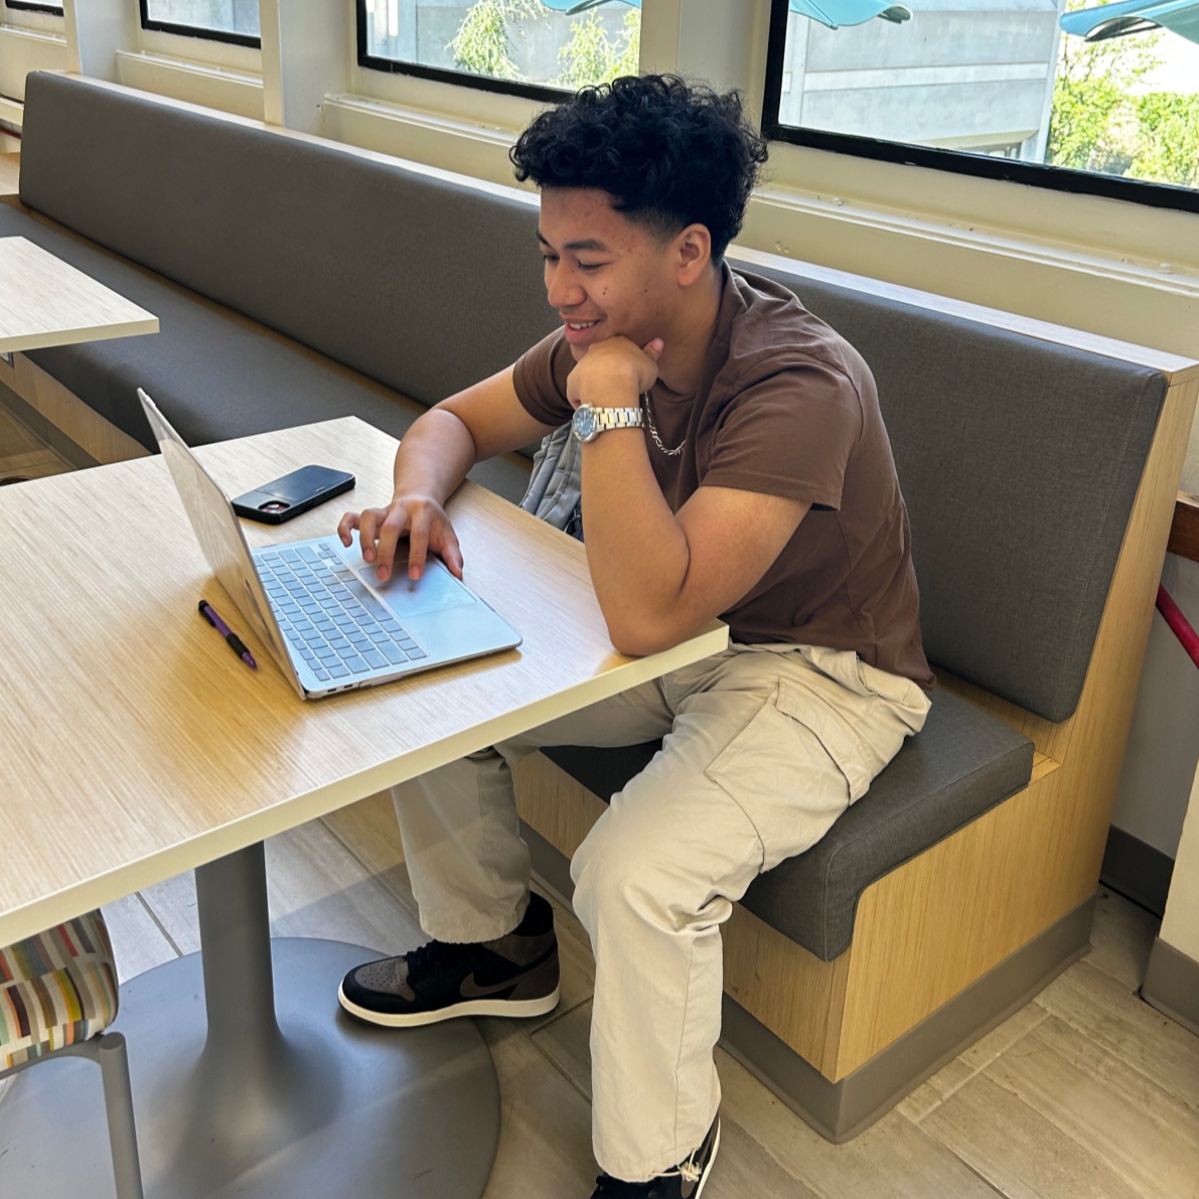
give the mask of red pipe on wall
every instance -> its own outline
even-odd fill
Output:
[[[1196,666],[1199,667],[1199,635],[1164,587],[1159,585],[1156,607]]]

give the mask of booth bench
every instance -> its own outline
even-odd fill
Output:
[[[925,646],[939,682],[927,724],[815,848],[758,878],[726,928],[726,1046],[807,1120],[835,1141],[857,1133],[941,1064],[1014,1010],[1089,946],[1091,912],[1199,380],[1194,361],[735,247],[730,260],[781,282],[857,347],[873,370],[911,520]],[[82,463],[146,453],[154,445],[135,394],[141,385],[194,445],[352,413],[399,437],[425,406],[505,366],[557,323],[545,302],[536,239],[536,197],[77,77],[33,73],[27,82],[18,206],[0,206],[0,235],[27,236],[160,317],[159,335],[33,352],[0,369],[7,405]],[[539,875],[568,894],[567,860],[609,798],[658,750],[654,744],[622,750],[567,748],[532,757],[517,771],[521,811]],[[528,460],[517,455],[478,466],[471,476],[515,501],[528,483]]]

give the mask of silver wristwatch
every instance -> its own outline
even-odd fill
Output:
[[[643,415],[641,407],[627,408],[600,408],[587,404],[581,404],[575,411],[572,421],[572,429],[575,436],[581,443],[587,443],[596,439],[600,433],[610,429],[625,428],[640,428],[643,424]]]

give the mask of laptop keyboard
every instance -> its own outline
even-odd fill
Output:
[[[388,609],[381,605],[329,545],[260,550],[254,558],[284,636],[322,682],[345,679],[377,669],[426,658],[427,654]]]

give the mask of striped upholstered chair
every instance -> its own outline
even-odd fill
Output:
[[[108,932],[101,913],[97,910],[0,950],[0,1080],[46,1060],[67,1055],[87,1056],[101,1066],[118,1199],[143,1199],[127,1059],[123,1035],[105,1031],[118,1013],[118,984]]]

